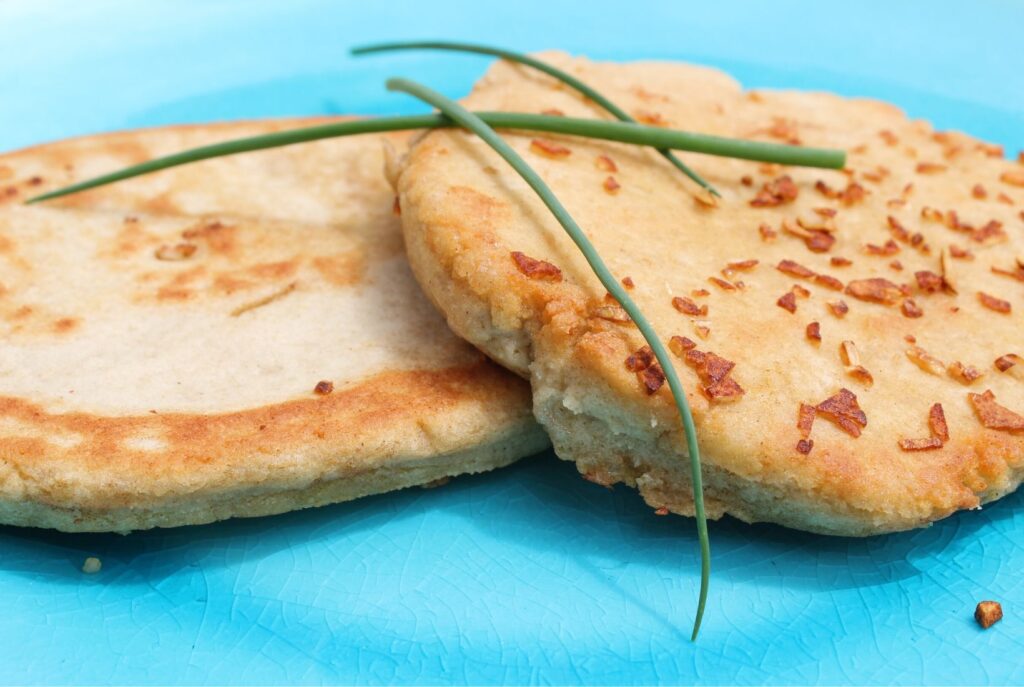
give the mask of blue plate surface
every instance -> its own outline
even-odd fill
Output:
[[[689,643],[699,563],[691,520],[655,517],[631,490],[607,491],[580,479],[572,466],[544,454],[497,473],[457,480],[441,490],[411,490],[302,513],[121,537],[0,528],[0,683],[476,683],[933,684],[1024,683],[1024,495],[950,518],[927,530],[862,540],[826,538],[728,520],[711,525],[714,559],[712,594],[701,640]],[[292,114],[417,112],[410,99],[383,91],[385,76],[416,77],[452,95],[462,95],[487,64],[478,58],[432,53],[350,59],[345,47],[373,40],[433,37],[485,41],[525,49],[557,47],[603,59],[674,58],[725,67],[748,85],[823,89],[889,99],[916,115],[1002,143],[1014,154],[1024,145],[1024,4],[1009,2],[615,2],[557,3],[526,0],[505,3],[173,2],[8,2],[0,4],[0,150],[82,133],[176,122]],[[985,633],[971,619],[981,598],[1001,599],[1007,618]],[[101,573],[86,577],[78,568],[90,554],[104,560]]]

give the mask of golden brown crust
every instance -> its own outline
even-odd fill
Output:
[[[1019,300],[1019,283],[990,269],[1001,264],[1006,271],[1024,251],[1018,212],[1024,201],[1020,188],[999,180],[1016,165],[999,157],[993,147],[960,134],[936,133],[884,103],[813,93],[744,92],[728,77],[713,70],[673,64],[603,65],[555,54],[547,56],[635,112],[655,109],[668,124],[723,135],[848,149],[850,168],[843,173],[683,155],[724,194],[718,208],[695,199],[695,189],[651,151],[566,137],[554,141],[572,152],[556,158],[532,152],[530,135],[504,134],[541,174],[595,243],[617,277],[632,276],[634,296],[665,340],[683,335],[736,364],[729,375],[746,393],[727,403],[699,392],[700,377],[680,359],[676,364],[695,414],[704,453],[709,512],[835,534],[862,535],[916,527],[1015,490],[1024,472],[1024,436],[981,425],[966,394],[990,387],[1005,408],[1024,412],[1024,388],[1014,376],[989,371],[981,383],[956,371],[982,368],[1020,343],[1019,309],[995,313],[978,301],[979,290],[1012,303]],[[692,513],[685,444],[667,389],[654,392],[622,363],[644,343],[633,326],[601,317],[605,293],[573,245],[528,188],[486,146],[459,131],[429,133],[412,149],[398,182],[407,250],[415,275],[456,331],[510,368],[532,380],[535,410],[559,452],[593,480],[635,484],[652,507]],[[467,100],[474,109],[537,110],[554,107],[574,116],[594,116],[591,107],[544,77],[513,65],[497,64]],[[817,406],[848,388],[864,415],[834,413],[804,436],[793,420],[801,404]],[[928,409],[941,402],[950,439],[931,451],[903,451],[900,441],[929,436]],[[563,277],[560,282],[529,279],[508,257],[513,250],[553,264]],[[612,196],[602,189],[601,156],[614,160],[620,189]],[[915,364],[908,336],[941,362],[937,374]],[[698,315],[682,313],[672,300],[684,295],[694,298]],[[939,278],[936,285],[915,283],[915,273],[928,271]],[[972,189],[980,183],[1003,194],[979,199]],[[760,260],[751,270],[727,273],[730,264]],[[819,322],[820,341],[807,339],[807,323]],[[806,268],[804,273],[775,269],[783,260]],[[791,309],[774,305],[787,292]]]
[[[356,491],[349,498],[500,466],[545,446],[521,411],[530,404],[526,386],[482,359],[474,364],[439,370],[383,373],[325,397],[317,396],[232,413],[214,414],[156,413],[125,418],[79,413],[54,414],[21,399],[0,398],[0,414],[5,424],[0,471],[5,522],[54,527],[69,531],[118,530],[200,523],[237,515],[260,515],[341,500],[320,498],[320,483],[339,482],[336,491]],[[351,484],[365,474],[374,476],[367,484]],[[20,522],[24,513],[35,513],[39,520]],[[283,497],[288,501],[271,506],[267,500]],[[402,473],[414,475],[416,479],[403,484]]]
[[[0,329],[5,337],[0,365],[0,522],[80,531],[119,530],[201,523],[228,517],[259,515],[322,504],[499,467],[543,448],[548,441],[531,416],[528,384],[495,366],[447,331],[418,291],[402,259],[398,222],[391,211],[393,194],[382,177],[381,137],[361,137],[202,163],[82,194],[53,206],[0,205]],[[65,141],[0,157],[13,186],[39,192],[108,169],[203,143],[311,123],[287,121],[168,128]]]

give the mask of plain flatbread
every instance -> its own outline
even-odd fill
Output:
[[[0,522],[77,531],[117,530],[202,523],[235,516],[254,516],[325,504],[499,467],[544,448],[548,441],[531,416],[528,386],[455,337],[418,289],[407,268],[391,190],[384,179],[383,138],[374,136],[334,140],[203,162],[37,206],[21,205],[27,196],[114,169],[197,145],[313,123],[307,120],[161,128],[65,141],[0,156]],[[314,391],[321,381],[334,385],[329,394]]]
[[[551,53],[545,57],[602,91],[643,122],[733,137],[846,149],[850,154],[846,172],[795,168],[683,154],[724,195],[717,208],[702,203],[696,188],[652,150],[578,139],[507,133],[507,139],[543,175],[619,277],[632,279],[632,295],[676,354],[676,365],[694,410],[703,454],[708,512],[833,534],[864,535],[915,527],[1003,496],[1018,487],[1024,466],[1024,361],[1007,354],[1024,355],[1024,167],[1005,159],[1001,149],[961,134],[938,132],[885,103],[821,93],[746,91],[719,70],[669,63],[606,64]],[[634,485],[652,507],[690,515],[694,507],[681,423],[655,368],[646,367],[640,334],[613,303],[557,223],[517,175],[480,141],[462,132],[437,130],[415,145],[397,181],[409,258],[418,279],[455,331],[531,382],[536,413],[559,453],[593,481]],[[473,109],[537,112],[554,109],[571,116],[604,116],[576,93],[526,68],[498,62],[464,102]]]

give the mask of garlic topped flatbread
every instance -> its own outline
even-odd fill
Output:
[[[827,171],[683,154],[723,195],[716,205],[652,150],[585,139],[502,132],[547,181],[668,344],[693,407],[703,456],[708,512],[833,534],[864,535],[915,527],[1002,496],[1018,487],[1024,466],[1024,165],[1005,160],[1001,148],[958,133],[937,131],[888,104],[821,93],[746,91],[719,70],[669,63],[608,64],[551,53],[544,58],[591,84],[642,122],[725,136],[848,150],[847,170]],[[594,482],[635,485],[651,506],[691,515],[692,493],[683,432],[662,373],[629,318],[606,294],[575,246],[521,178],[479,140],[459,130],[433,131],[414,145],[397,180],[407,250],[415,275],[456,332],[532,383],[536,415],[551,435],[556,451]],[[530,69],[498,62],[464,102],[471,110],[558,111],[570,116],[605,116],[578,95]]]

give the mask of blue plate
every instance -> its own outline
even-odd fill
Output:
[[[727,520],[711,525],[714,567],[711,598],[700,642],[687,639],[696,598],[698,558],[691,520],[655,517],[630,489],[608,491],[581,480],[570,465],[543,454],[498,473],[456,480],[444,489],[407,491],[302,513],[121,537],[0,528],[0,681],[8,683],[651,683],[1024,683],[1024,497],[1017,495],[921,531],[861,540],[826,538]],[[0,4],[0,150],[93,131],[178,122],[291,114],[417,111],[410,99],[383,92],[384,77],[406,74],[459,96],[486,65],[481,59],[432,53],[350,59],[345,46],[372,40],[437,37],[485,41],[527,49],[558,47],[604,59],[677,58],[725,67],[750,86],[816,88],[891,99],[916,115],[1002,143],[1013,153],[1024,145],[1024,4],[1004,2],[745,3],[591,2],[577,6],[532,0],[471,4],[436,0],[421,3],[253,2],[8,2]],[[1000,599],[1008,617],[985,633],[971,619],[976,601]],[[85,576],[79,566],[91,554],[104,560],[100,574]]]

